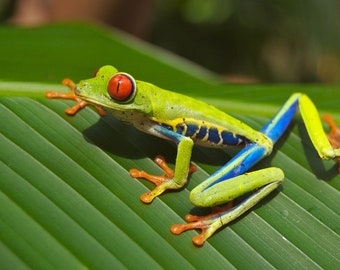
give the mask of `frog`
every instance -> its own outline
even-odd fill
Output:
[[[312,144],[321,159],[338,161],[340,169],[340,130],[329,114],[322,118],[328,123],[331,129],[329,135],[324,131],[321,119],[315,105],[306,94],[297,92],[292,94],[273,117],[259,130],[255,130],[247,124],[207,103],[179,93],[163,89],[153,84],[138,80],[128,73],[120,72],[113,65],[105,65],[98,69],[92,78],[82,80],[76,84],[71,79],[65,79],[62,83],[70,88],[70,93],[50,91],[46,92],[46,98],[54,98],[71,99],[76,101],[75,105],[65,110],[68,115],[75,115],[83,108],[89,105],[93,105],[101,116],[110,115],[121,121],[132,125],[140,131],[174,142],[177,147],[177,152],[174,169],[170,167],[163,156],[157,156],[154,161],[163,171],[163,175],[155,175],[133,168],[129,172],[133,178],[146,179],[155,185],[154,189],[145,193],[140,196],[141,201],[148,204],[167,190],[177,190],[182,188],[187,184],[189,175],[198,169],[191,161],[193,145],[212,148],[218,148],[239,147],[240,149],[227,163],[190,191],[189,199],[194,206],[213,209],[210,214],[203,216],[189,214],[185,217],[188,223],[180,224],[174,224],[170,229],[172,233],[177,234],[193,229],[200,229],[201,233],[191,239],[196,246],[201,246],[218,230],[243,215],[280,186],[285,177],[282,169],[275,167],[265,168],[251,171],[252,167],[261,160],[271,154],[275,144],[287,130],[295,115],[299,111]],[[232,203],[239,197],[243,199],[235,205]]]

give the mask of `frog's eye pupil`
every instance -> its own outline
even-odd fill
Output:
[[[123,73],[119,73],[110,78],[107,88],[109,94],[111,98],[117,101],[124,102],[131,100],[134,96],[136,91],[136,85],[135,81],[130,75]]]

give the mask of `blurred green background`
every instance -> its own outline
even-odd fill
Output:
[[[123,0],[57,0],[53,1],[37,0],[0,0],[0,14],[2,23],[24,26],[32,26],[63,21],[90,21],[115,27],[173,52],[223,76],[229,82],[286,82],[293,83],[310,82],[333,83],[340,81],[340,41],[339,34],[340,2],[335,0],[297,0],[293,1],[275,0]]]
[[[337,49],[337,1],[295,1],[289,4],[283,1],[135,0],[0,0],[2,24],[24,27],[36,27],[44,24],[75,21],[88,21],[120,29],[148,42],[156,44],[187,58],[217,73],[230,82],[264,82],[256,85],[213,84],[215,77],[179,60],[171,54],[161,53],[125,35],[84,24],[65,23],[32,29],[0,28],[2,96],[1,155],[1,176],[0,251],[1,269],[36,268],[48,269],[47,264],[61,268],[75,264],[82,268],[138,267],[147,269],[157,265],[161,268],[186,269],[190,268],[223,269],[234,267],[238,269],[302,269],[334,269],[339,263],[339,183],[334,162],[319,162],[298,117],[278,144],[272,156],[261,163],[259,167],[278,166],[285,170],[286,179],[280,188],[246,216],[222,230],[201,249],[195,248],[190,241],[195,232],[188,232],[180,236],[172,236],[168,228],[174,223],[183,222],[182,217],[193,208],[188,198],[189,191],[225,162],[231,154],[196,149],[193,156],[200,168],[182,192],[165,194],[150,207],[140,204],[138,196],[153,186],[145,181],[132,181],[126,170],[134,167],[153,172],[157,169],[151,158],[160,153],[168,153],[170,160],[175,161],[175,149],[168,144],[122,125],[112,118],[100,118],[93,110],[84,110],[76,117],[67,117],[63,109],[73,103],[56,100],[46,100],[42,95],[50,86],[60,89],[58,81],[66,76],[78,80],[93,72],[98,66],[108,62],[139,77],[168,89],[174,89],[201,99],[228,112],[257,129],[261,128],[282,102],[294,91],[308,92],[321,111],[331,112],[336,121],[340,122],[339,105],[339,86],[298,84],[302,82],[334,83],[339,80],[339,59]],[[289,82],[297,85],[271,85],[266,82]]]

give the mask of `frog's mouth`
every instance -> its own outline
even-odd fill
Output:
[[[94,98],[89,97],[85,95],[84,96],[84,92],[78,87],[75,87],[74,90],[75,93],[77,97],[78,97],[82,100],[94,106],[98,107],[102,107],[103,109],[108,108],[110,106],[102,102],[100,102]]]
[[[76,95],[77,96],[81,99],[89,103],[94,104],[95,102],[95,100],[85,95],[84,96],[84,91],[80,90],[82,89],[76,86],[74,90],[74,91]]]
[[[80,97],[81,97],[81,93],[80,89],[76,86],[74,89],[76,95]]]

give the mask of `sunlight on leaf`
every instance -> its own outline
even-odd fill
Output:
[[[176,237],[168,230],[173,223],[182,223],[184,215],[193,209],[188,197],[190,190],[225,162],[232,154],[228,151],[195,148],[193,159],[200,167],[183,190],[164,194],[150,205],[140,203],[139,196],[153,187],[148,182],[132,179],[127,171],[134,167],[156,173],[160,171],[152,160],[156,154],[165,155],[173,165],[176,148],[163,140],[144,134],[108,116],[101,119],[93,109],[86,108],[74,117],[66,116],[64,110],[73,102],[58,100],[46,100],[43,93],[47,90],[67,90],[58,82],[65,77],[71,77],[76,81],[91,76],[98,66],[110,63],[142,80],[149,81],[167,89],[174,89],[206,101],[237,117],[257,129],[261,128],[291,93],[297,91],[307,92],[323,112],[330,111],[336,120],[340,121],[340,92],[337,86],[320,86],[230,85],[216,83],[215,77],[197,68],[192,68],[177,58],[169,64],[158,50],[156,56],[151,53],[154,49],[117,33],[82,25],[56,25],[33,29],[0,28],[1,35],[8,37],[0,44],[3,54],[14,56],[0,58],[5,61],[0,84],[0,205],[0,260],[4,269],[49,268],[81,269],[85,268],[100,269],[142,268],[151,269],[269,269],[273,268],[288,269],[335,269],[340,263],[340,195],[340,180],[333,161],[320,161],[311,145],[298,115],[286,134],[278,143],[272,155],[259,163],[256,167],[279,166],[285,171],[286,177],[281,187],[243,217],[217,233],[201,248],[195,247],[190,240],[197,232],[188,232]]]

